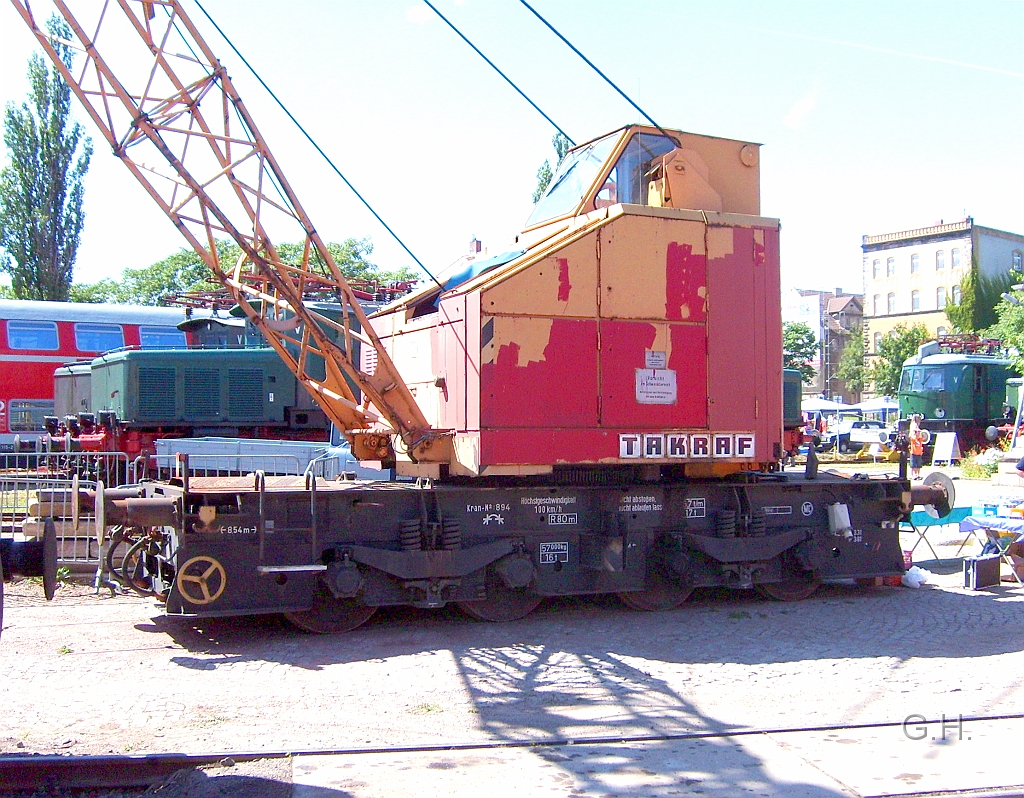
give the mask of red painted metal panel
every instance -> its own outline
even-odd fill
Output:
[[[692,322],[702,322],[706,320],[705,298],[703,293],[707,284],[706,256],[700,253],[694,254],[690,243],[669,242],[666,252],[666,295],[665,318],[669,320],[686,320]],[[687,308],[685,316],[682,308]]]
[[[775,452],[770,451],[771,444],[782,439],[781,422],[783,413],[782,402],[782,362],[778,355],[782,350],[781,292],[779,229],[775,228],[764,228],[756,231],[755,240],[760,238],[755,254],[758,258],[758,290],[763,300],[764,316],[761,326],[763,333],[759,367],[763,373],[760,381],[763,386],[758,422],[759,428],[764,430],[759,436],[766,448],[765,457],[776,458]]]
[[[635,431],[646,429],[707,428],[707,354],[704,325],[668,324],[670,348],[666,367],[675,373],[677,395],[676,404],[644,404],[637,400],[637,369],[645,369],[647,350],[654,349],[658,327],[649,322],[603,320],[601,324],[602,426],[622,426]]]
[[[523,361],[520,344],[512,340],[500,344],[493,362],[483,364],[481,368],[481,428],[531,427],[595,427],[597,423],[597,325],[595,320],[552,319],[520,319],[515,320],[525,328],[550,329],[541,360]]]
[[[729,229],[731,250],[709,260],[709,278],[708,356],[712,374],[709,386],[709,422],[713,429],[728,424],[753,425],[757,387],[752,384],[757,360],[754,343],[756,321],[753,270],[753,231],[749,229]]]
[[[771,459],[771,443],[781,439],[781,364],[776,368],[773,362],[781,358],[780,315],[780,303],[777,277],[767,277],[765,273],[777,268],[777,258],[771,266],[766,248],[755,242],[754,229],[733,228],[730,245],[722,253],[712,250],[709,262],[709,298],[708,341],[710,424],[711,429],[743,428],[757,431],[758,459]],[[768,380],[769,371],[777,371],[778,379]],[[770,350],[769,341],[778,343],[778,348]]]
[[[466,323],[465,328],[466,368],[465,379],[466,393],[465,430],[479,430],[481,425],[480,418],[481,376],[481,317],[480,304],[481,296],[479,292],[474,292],[466,296],[465,313]]]

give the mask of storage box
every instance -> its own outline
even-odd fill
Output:
[[[981,557],[968,557],[964,559],[964,587],[973,590],[977,590],[998,585],[1000,581],[1000,565],[1001,559],[999,555],[988,555]]]

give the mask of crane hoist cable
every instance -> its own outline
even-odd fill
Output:
[[[671,138],[661,126],[622,90],[590,60],[525,0],[520,0],[520,2],[602,78],[655,128],[666,138]]]
[[[383,219],[349,180],[345,176],[327,154],[314,139],[267,84],[224,32],[217,24],[199,1],[195,0],[196,5],[225,41],[261,85],[323,158],[326,162],[392,237],[430,278],[435,283],[443,290],[443,285],[437,279],[416,256],[397,234]]]
[[[428,0],[424,0],[425,4],[431,9],[468,45],[490,66],[563,136],[567,139],[571,146],[575,146],[575,141],[556,123],[528,96],[496,65],[478,48],[446,17]]]

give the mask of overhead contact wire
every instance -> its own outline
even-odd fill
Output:
[[[468,45],[490,66],[524,99],[539,113],[563,136],[568,140],[571,145],[575,147],[575,141],[535,103],[496,65],[481,51],[446,17],[428,0],[424,0],[425,4],[430,8]]]
[[[654,119],[641,108],[590,60],[525,0],[519,0],[523,5],[601,77],[622,97],[654,127],[666,138],[670,138],[668,134]]]
[[[326,153],[272,90],[217,24],[199,1],[195,0],[197,6],[202,12],[232,50],[303,135],[312,145],[330,167],[401,247],[430,278],[443,290],[443,286],[416,256],[390,226],[383,219],[349,180],[345,176]]]

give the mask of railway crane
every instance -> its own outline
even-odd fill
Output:
[[[222,66],[177,0],[120,0],[91,4],[54,1],[75,39],[59,44],[41,29],[28,0],[11,0],[114,151],[156,201],[351,444],[356,457],[394,467],[408,482],[370,484],[255,475],[233,480],[181,476],[168,483],[147,483],[137,496],[90,496],[110,522],[145,531],[148,542],[135,585],[163,598],[168,613],[196,616],[281,612],[306,631],[329,632],[353,629],[387,604],[438,607],[454,602],[474,617],[496,621],[522,618],[546,596],[615,593],[631,608],[660,611],[680,605],[696,587],[721,585],[789,601],[810,595],[821,581],[903,573],[897,526],[915,502],[950,503],[948,491],[911,487],[905,477],[853,480],[809,470],[803,477],[782,473],[782,376],[778,220],[761,216],[758,144],[642,125],[625,127],[570,149],[521,232],[504,253],[466,255],[444,281],[413,292],[367,318]],[[344,310],[338,321],[302,305],[304,285],[328,282]],[[299,263],[283,261],[273,243],[286,223],[301,229],[305,248]],[[237,263],[222,263],[213,244],[225,234],[245,253]],[[64,46],[81,51],[73,71],[60,56]]]

